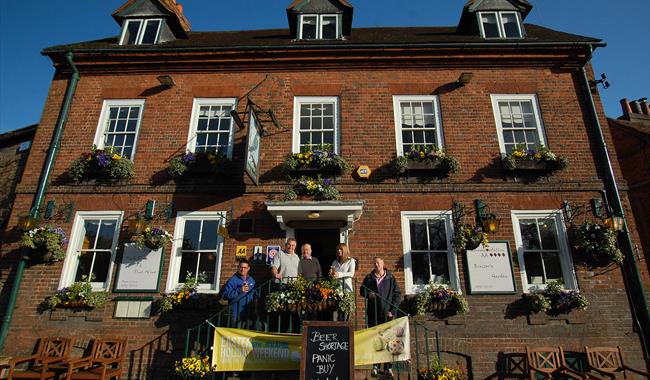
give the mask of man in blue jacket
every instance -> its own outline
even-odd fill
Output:
[[[247,309],[248,304],[254,299],[254,293],[255,281],[248,273],[250,269],[250,262],[246,259],[239,260],[238,270],[226,283],[223,292],[223,298],[227,300],[231,311],[233,324],[236,324],[237,322],[246,320],[248,316]]]

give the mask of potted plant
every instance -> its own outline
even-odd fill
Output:
[[[329,178],[310,178],[304,176],[294,182],[291,188],[285,191],[284,196],[284,200],[287,201],[295,200],[299,198],[299,196],[308,196],[316,198],[314,199],[327,200],[335,200],[340,198],[340,194],[334,185],[334,180]]]
[[[69,169],[69,174],[75,182],[80,182],[84,180],[93,179],[117,180],[128,179],[134,176],[134,166],[131,160],[118,154],[113,152],[114,148],[110,146],[103,149],[98,149],[95,145],[90,152],[82,153],[80,157],[73,161]]]
[[[59,261],[65,258],[65,251],[64,247],[67,242],[67,238],[65,233],[62,229],[49,226],[45,226],[32,229],[24,233],[21,239],[21,246],[30,249],[34,252],[39,254],[41,259],[45,262],[54,262]]]
[[[504,169],[509,172],[540,173],[551,173],[555,171],[565,169],[569,162],[563,157],[556,155],[543,145],[539,145],[536,149],[527,149],[525,145],[518,145],[513,148],[511,153],[502,155],[501,160]]]
[[[93,292],[92,289],[91,282],[94,276],[89,277],[84,275],[81,280],[74,283],[68,287],[60,289],[53,295],[47,298],[46,302],[50,309],[61,308],[88,308],[90,309],[102,307],[107,301],[109,295],[105,292]]]
[[[186,277],[186,281],[182,284],[179,290],[171,293],[163,294],[163,296],[159,303],[159,310],[164,313],[171,311],[175,308],[194,301],[198,300],[198,284],[205,281],[205,274],[201,273],[197,276],[193,276],[189,271]]]
[[[559,280],[547,282],[545,290],[525,294],[524,297],[527,302],[529,310],[533,313],[545,312],[549,314],[555,314],[568,313],[574,309],[581,310],[585,310],[589,304],[588,300],[581,294],[577,291],[563,289],[563,282]]]
[[[294,280],[282,286],[280,290],[270,293],[266,297],[265,307],[267,312],[285,312],[298,313],[314,311],[336,310],[346,315],[351,315],[354,311],[356,307],[354,293],[344,291],[343,287],[337,280],[323,278],[316,282],[311,282],[302,277],[299,277]]]
[[[176,376],[182,379],[201,379],[212,370],[209,356],[205,355],[194,355],[196,356],[185,357],[175,362],[174,369]]]
[[[449,309],[451,309],[458,314],[466,314],[469,310],[469,306],[465,298],[460,294],[449,287],[431,282],[425,287],[425,291],[417,294],[415,301],[415,315],[423,315],[427,312],[437,312]]]
[[[156,250],[162,248],[172,241],[173,237],[169,232],[161,228],[157,227],[146,227],[145,230],[135,236],[133,240],[138,248],[142,249],[146,247],[152,250]]]
[[[286,158],[283,164],[284,169],[290,174],[306,175],[315,174],[321,174],[338,175],[350,170],[349,164],[340,156],[334,153],[330,145],[324,145],[317,148],[305,149],[299,153],[290,154]]]
[[[412,146],[410,151],[405,153],[404,156],[399,156],[392,160],[390,165],[398,176],[406,172],[431,172],[446,175],[457,172],[459,164],[457,159],[447,154],[445,150],[439,149],[435,146],[431,145],[421,146]]]
[[[422,368],[418,369],[418,380],[459,380],[463,379],[461,371],[456,370],[445,366],[441,364],[438,360],[434,360],[431,367],[427,368]]]
[[[196,174],[215,174],[223,171],[227,162],[230,161],[220,152],[207,152],[187,152],[181,155],[175,157],[170,160],[168,170],[169,175],[175,178],[183,177],[193,173]]]
[[[489,243],[488,237],[481,227],[477,226],[472,226],[468,224],[461,224],[456,227],[454,238],[454,243],[457,250],[459,252],[476,249],[480,245],[487,247]]]
[[[624,256],[617,246],[616,232],[595,221],[585,221],[575,230],[575,242],[577,250],[581,256],[582,261],[592,264],[600,265],[612,262],[620,265],[624,261]]]

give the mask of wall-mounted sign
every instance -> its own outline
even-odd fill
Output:
[[[247,141],[247,147],[245,171],[257,186],[259,183],[259,172],[260,150],[260,131],[255,113],[251,108],[249,115],[249,129]]]
[[[247,258],[247,247],[245,246],[236,246],[236,258],[239,259],[243,259]]]
[[[117,275],[114,292],[150,292],[154,293],[159,291],[159,279],[160,279],[163,254],[163,249],[152,250],[146,247],[142,249],[138,248],[134,243],[125,243],[123,251],[122,258]]]
[[[368,179],[370,176],[372,172],[368,165],[361,165],[357,168],[356,172],[357,176],[362,179]]]
[[[264,251],[263,250],[264,247],[262,246],[254,246],[253,257],[253,261],[260,261],[262,262],[266,261],[266,255]]]
[[[354,332],[351,324],[344,322],[308,321],[303,323],[301,371],[300,379],[320,380],[339,379],[350,379],[354,369]]]
[[[273,264],[273,260],[275,256],[279,253],[281,248],[280,246],[273,245],[271,246],[267,246],[266,264],[270,266],[271,265]]]
[[[473,250],[466,252],[467,271],[469,280],[469,293],[474,294],[492,294],[515,293],[516,291],[510,251],[508,241],[490,241],[487,248],[480,246]]]

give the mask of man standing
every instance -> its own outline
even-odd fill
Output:
[[[298,268],[300,260],[297,254],[294,253],[297,245],[296,239],[292,238],[288,238],[285,244],[285,251],[275,255],[271,269],[272,276],[278,280],[282,280],[283,284],[291,280],[295,279],[298,275]]]
[[[247,306],[254,298],[254,294],[253,290],[255,286],[255,281],[248,273],[250,269],[250,262],[246,259],[240,259],[238,266],[238,270],[227,282],[224,287],[223,294],[223,298],[227,300],[231,310],[233,323],[248,319]]]
[[[316,281],[322,277],[322,272],[320,263],[318,258],[312,256],[312,248],[310,244],[303,244],[301,248],[302,257],[301,257],[298,268],[298,275],[302,276],[310,281]]]
[[[376,257],[374,261],[374,270],[369,273],[364,279],[360,291],[361,296],[367,298],[366,309],[367,319],[369,328],[393,319],[396,314],[398,306],[401,300],[401,292],[396,280],[390,271],[384,268],[384,259]],[[384,368],[388,374],[392,376],[391,363],[385,363]],[[375,364],[372,371],[373,377],[378,375],[379,365]]]

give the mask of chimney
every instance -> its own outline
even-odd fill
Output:
[[[650,115],[650,106],[647,101],[647,98],[644,98],[639,100],[642,113],[645,115]]]
[[[632,110],[628,101],[626,98],[624,98],[620,100],[620,103],[622,108],[623,116],[629,116],[630,113],[632,113]]]
[[[179,12],[179,13],[183,14],[183,5],[181,3],[177,3],[176,6]]]

